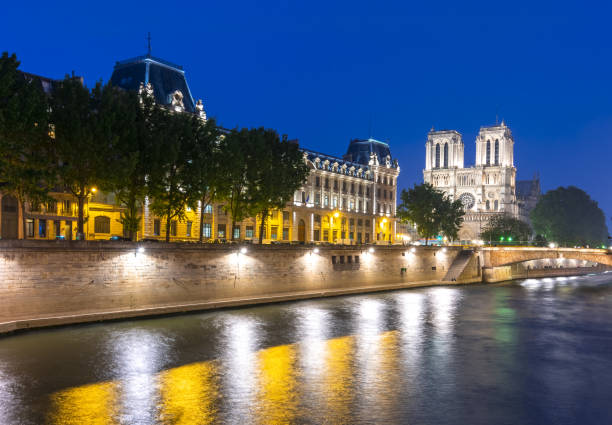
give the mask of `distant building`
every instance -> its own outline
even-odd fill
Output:
[[[521,217],[519,205],[516,194],[516,170],[513,159],[514,141],[511,131],[502,120],[501,124],[481,128],[476,139],[476,159],[474,167],[464,167],[464,145],[461,134],[454,130],[446,130],[436,131],[432,129],[428,134],[426,145],[426,166],[423,172],[424,181],[445,192],[453,199],[459,199],[463,202],[466,213],[463,225],[459,233],[459,240],[478,240],[481,232],[491,217],[504,214],[517,218]]]
[[[516,195],[519,212],[519,216],[522,220],[531,224],[530,213],[535,207],[541,197],[541,189],[539,175],[536,174],[532,180],[519,180],[516,184]]]

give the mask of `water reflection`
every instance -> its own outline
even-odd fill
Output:
[[[87,358],[72,370],[77,376],[81,367],[96,367],[96,378],[60,388],[45,383],[44,365],[50,361],[26,346],[0,340],[4,363],[0,367],[0,423],[41,423],[40,416],[52,424],[86,424],[339,423],[553,423],[567,418],[578,419],[580,402],[599,412],[595,423],[610,423],[606,400],[612,390],[612,361],[609,357],[612,338],[607,326],[612,319],[612,283],[586,285],[594,280],[542,279],[511,285],[426,289],[220,312],[174,318],[90,327],[92,331],[110,329],[98,334],[97,358],[84,348],[71,359]],[[29,386],[16,384],[36,375]],[[59,335],[72,332],[68,328],[55,331]],[[516,408],[523,405],[538,406],[534,409]],[[50,403],[33,404],[38,398]],[[30,365],[22,359],[35,359]],[[44,367],[32,368],[33,362]]]

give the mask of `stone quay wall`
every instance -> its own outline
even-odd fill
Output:
[[[27,328],[242,305],[440,284],[461,248],[374,246],[372,253],[367,246],[319,246],[289,245],[217,245],[65,241],[0,241],[0,333]],[[475,260],[470,262],[457,283],[481,281],[480,268]]]

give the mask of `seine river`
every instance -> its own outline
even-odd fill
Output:
[[[316,300],[151,319],[77,326],[29,332],[0,338],[0,424],[199,424],[214,423],[247,424],[295,423],[302,424],[612,424],[612,273],[582,277],[537,279],[485,286],[439,287]]]

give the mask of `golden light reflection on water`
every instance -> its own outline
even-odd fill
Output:
[[[158,401],[158,411],[155,415],[160,424],[201,424],[218,423],[223,421],[220,404],[223,400],[223,389],[219,373],[222,368],[221,359],[180,366],[163,371],[155,375],[153,381],[158,383],[153,395]],[[256,396],[255,405],[250,407],[252,423],[273,424],[287,424],[299,421],[299,415],[309,413],[299,411],[308,395],[300,391],[301,374],[297,367],[300,351],[298,343],[262,349],[256,352],[256,377],[253,381]],[[321,354],[316,390],[321,401],[320,410],[310,413],[321,418],[326,423],[349,423],[355,399],[356,362],[357,336],[345,336],[324,341]],[[121,398],[123,381],[117,380],[75,387],[60,391],[52,395],[53,413],[50,418],[51,424],[114,424],[130,413],[120,411],[131,406],[123,406]],[[397,382],[399,343],[399,331],[387,331],[372,339],[372,351],[376,374],[371,391],[375,391],[374,398],[381,401]]]
[[[326,407],[325,414],[328,423],[345,423],[346,419],[350,417],[351,404],[354,396],[353,386],[354,382],[353,363],[353,355],[355,348],[355,336],[348,336],[339,338],[328,340],[326,344],[326,350],[324,374],[321,391],[324,395]]]
[[[49,422],[59,425],[80,425],[85,424],[98,425],[117,424],[115,412],[117,404],[117,390],[118,384],[115,382],[103,382],[72,388],[56,393],[52,397],[53,408]]]
[[[216,401],[219,395],[218,388],[218,380],[216,374],[216,365],[214,361],[186,365],[160,372],[160,389],[162,405],[159,418],[161,423],[204,425],[215,423],[217,410]]]
[[[258,390],[257,401],[257,422],[264,424],[288,424],[293,423],[297,414],[298,395],[296,391],[296,374],[295,365],[296,349],[294,345],[283,345],[262,350],[258,354]]]

